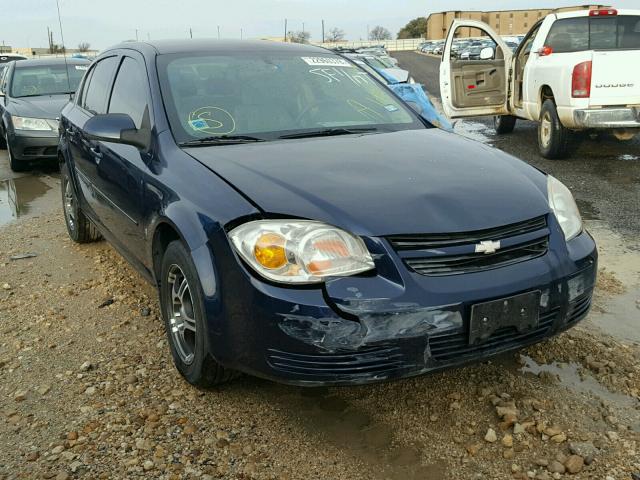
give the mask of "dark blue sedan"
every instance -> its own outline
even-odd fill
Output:
[[[589,311],[596,274],[597,252],[593,239],[585,230],[571,193],[561,182],[500,151],[432,127],[386,87],[351,61],[319,47],[261,42],[183,41],[121,44],[100,54],[86,74],[74,101],[63,110],[59,151],[65,219],[71,238],[80,243],[104,237],[158,289],[170,347],[178,370],[191,383],[203,386],[217,384],[244,372],[283,382],[304,385],[355,384],[411,376],[475,360],[537,342],[575,325]]]

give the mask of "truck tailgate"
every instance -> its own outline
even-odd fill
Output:
[[[640,105],[640,49],[628,50],[602,51],[594,51],[592,61],[592,76],[590,106],[635,105]]]

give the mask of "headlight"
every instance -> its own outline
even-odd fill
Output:
[[[573,196],[568,188],[561,182],[550,175],[548,175],[547,187],[549,204],[555,215],[564,233],[566,241],[570,240],[576,236],[581,232],[583,227],[581,217]]]
[[[21,130],[54,131],[58,129],[58,123],[56,120],[35,118],[25,117],[13,116],[11,117],[13,125],[15,130]]]
[[[299,284],[320,282],[328,277],[352,275],[373,269],[374,263],[362,239],[337,228],[319,222],[299,220],[261,220],[247,223],[233,229],[229,234],[232,243],[239,254],[256,272],[270,280],[278,282]]]

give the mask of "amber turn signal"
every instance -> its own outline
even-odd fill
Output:
[[[277,233],[265,233],[260,235],[255,243],[254,252],[255,259],[264,267],[268,269],[277,269],[286,265],[287,261],[286,252],[284,247],[285,243],[285,238]]]

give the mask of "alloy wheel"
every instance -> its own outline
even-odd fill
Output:
[[[69,226],[70,230],[75,230],[76,223],[75,212],[75,199],[73,189],[71,183],[67,177],[64,180],[65,187],[64,192],[64,199],[63,206],[66,219]]]
[[[550,144],[552,132],[552,124],[551,117],[549,112],[545,112],[541,120],[540,131],[540,136],[542,144],[546,147]]]
[[[170,331],[175,349],[178,355],[184,364],[188,365],[193,362],[195,354],[196,330],[196,322],[191,293],[187,279],[179,265],[173,264],[169,269],[167,276],[167,285],[169,289],[168,302],[168,308]]]

